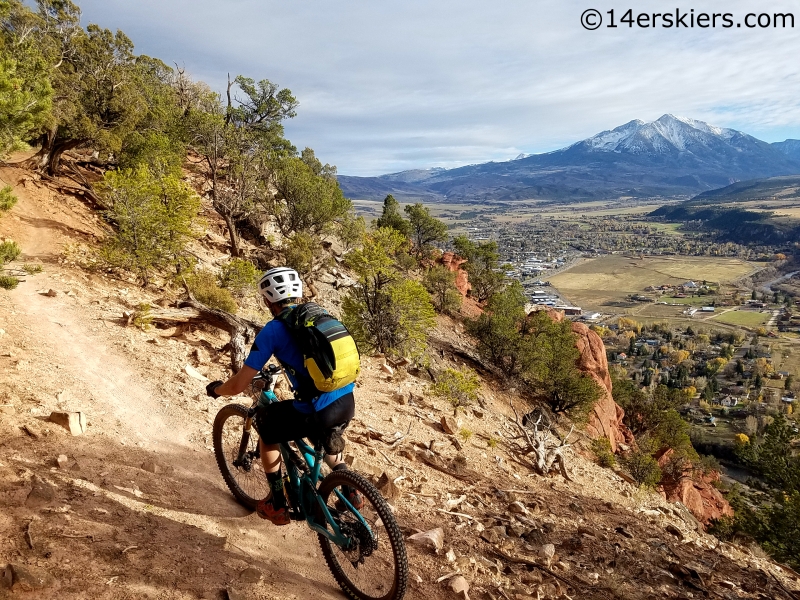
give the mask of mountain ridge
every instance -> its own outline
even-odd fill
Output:
[[[627,196],[636,198],[669,197],[690,197],[705,191],[723,187],[741,180],[800,174],[800,140],[788,140],[771,144],[737,130],[718,127],[698,120],[666,114],[649,123],[637,119],[555,151],[532,155],[521,154],[509,161],[481,163],[448,169],[417,169],[371,177],[339,176],[339,181],[346,195],[358,199],[381,199],[389,192],[404,200],[466,202],[532,199],[566,202]]]

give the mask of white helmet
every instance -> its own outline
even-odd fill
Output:
[[[298,273],[293,269],[286,267],[277,267],[267,271],[262,277],[258,284],[259,291],[266,300],[272,303],[276,303],[286,299],[302,297],[303,287],[302,281]]]

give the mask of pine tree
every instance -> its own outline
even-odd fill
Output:
[[[420,258],[428,254],[434,242],[444,242],[447,238],[447,226],[441,221],[430,215],[429,209],[420,203],[406,206],[404,210],[408,216],[410,228],[410,236],[415,254]]]
[[[397,231],[407,238],[410,234],[410,223],[403,218],[400,212],[400,206],[396,199],[390,194],[384,198],[382,215],[375,222],[375,228],[390,228]]]

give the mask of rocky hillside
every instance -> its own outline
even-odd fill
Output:
[[[0,599],[196,599],[341,598],[341,593],[325,569],[315,538],[301,523],[276,529],[236,505],[216,470],[211,447],[211,421],[224,402],[204,395],[205,382],[229,374],[228,335],[209,325],[188,324],[170,327],[137,327],[129,317],[141,303],[172,308],[177,298],[171,289],[140,288],[87,265],[86,254],[105,233],[95,213],[81,198],[59,194],[22,169],[3,168],[0,177],[14,187],[20,202],[0,222],[0,238],[15,238],[25,253],[15,264],[42,263],[44,272],[26,277],[14,291],[0,293],[0,536]],[[351,466],[373,478],[392,505],[408,542],[411,571],[409,598],[549,599],[564,598],[794,598],[800,577],[754,550],[721,542],[704,531],[705,497],[686,489],[664,495],[636,488],[622,474],[596,466],[587,450],[587,434],[572,433],[564,476],[540,477],[530,468],[511,406],[521,409],[527,401],[475,361],[475,350],[459,322],[441,316],[430,340],[430,369],[388,363],[380,356],[365,357],[357,391],[358,415],[346,435]],[[587,433],[609,436],[615,445],[632,443],[613,399],[601,340],[577,324],[582,368],[603,385],[607,393],[596,407]],[[480,371],[482,383],[478,402],[454,416],[452,405],[430,394],[431,375],[465,363]],[[350,279],[333,267],[316,277],[316,299],[335,312]],[[222,258],[221,224],[206,207],[210,233],[191,249],[206,265]]]

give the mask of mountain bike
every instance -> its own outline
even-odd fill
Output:
[[[332,471],[326,477],[321,474],[324,454],[322,440],[301,440],[280,444],[287,501],[292,519],[305,522],[316,534],[325,560],[333,576],[344,592],[356,600],[401,600],[406,592],[408,565],[404,540],[389,506],[375,487],[360,474],[351,470]],[[238,404],[225,405],[217,414],[213,426],[213,442],[217,464],[228,487],[239,503],[253,511],[260,500],[268,497],[270,491],[261,462],[257,431],[253,424],[260,403],[270,403],[279,401],[274,392],[277,377],[284,369],[271,365],[254,377],[253,386],[258,392],[251,407]],[[355,509],[342,491],[342,486],[348,486],[360,492],[364,499],[364,506],[359,510]]]

